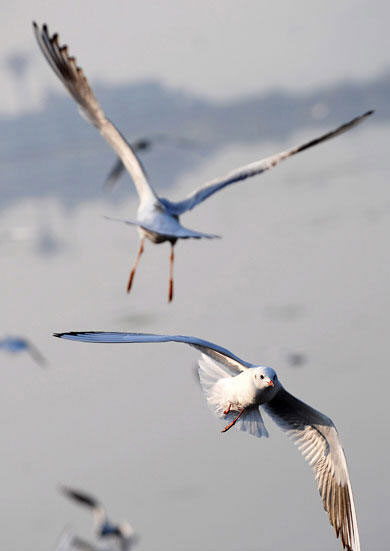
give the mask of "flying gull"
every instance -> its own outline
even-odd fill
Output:
[[[113,523],[108,517],[104,507],[96,498],[84,492],[63,485],[61,488],[62,493],[70,499],[91,509],[93,516],[96,536],[99,538],[114,538],[119,544],[122,551],[128,551],[135,542],[136,538],[134,531],[131,525],[126,521],[119,523]]]
[[[53,334],[59,338],[95,343],[150,343],[173,342],[185,343],[199,350],[202,354],[199,364],[199,378],[210,408],[227,423],[222,432],[226,432],[234,426],[257,437],[268,437],[268,432],[263,421],[261,410],[265,411],[273,420],[298,446],[301,452],[313,469],[324,507],[335,530],[336,536],[341,538],[343,548],[349,551],[360,551],[359,533],[352,490],[345,456],[335,425],[329,417],[301,401],[284,389],[276,373],[272,368],[256,365],[243,360],[226,349],[207,341],[194,337],[178,335],[174,336],[137,333],[99,332],[70,332]]]
[[[130,292],[135,272],[144,249],[145,237],[157,244],[168,241],[171,247],[168,302],[173,299],[173,278],[174,246],[179,239],[188,239],[215,238],[219,236],[189,229],[181,225],[179,216],[192,209],[212,195],[227,186],[264,172],[274,167],[281,161],[332,138],[352,128],[374,112],[369,111],[330,131],[301,145],[278,153],[234,170],[223,177],[215,178],[199,188],[182,201],[174,202],[158,196],[149,182],[143,167],[134,150],[114,125],[106,116],[96,98],[81,68],[77,65],[75,57],[69,55],[67,46],[59,44],[59,37],[57,33],[50,36],[47,24],[43,24],[41,28],[34,21],[33,26],[36,38],[43,54],[51,67],[78,105],[81,113],[87,121],[94,125],[115,151],[133,179],[139,198],[139,204],[136,220],[120,220],[125,223],[139,228],[140,238],[140,247],[131,270],[126,292]]]

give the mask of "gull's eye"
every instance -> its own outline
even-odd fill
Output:
[[[261,374],[260,377],[262,379],[264,379],[264,375]]]

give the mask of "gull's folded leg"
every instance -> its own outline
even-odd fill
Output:
[[[129,293],[131,289],[132,284],[136,269],[141,256],[144,250],[144,237],[141,238],[140,248],[137,254],[137,256],[132,269],[130,275],[127,287],[127,293]]]
[[[223,413],[225,414],[223,415],[226,415],[230,412],[231,408],[231,404],[229,402],[229,404],[226,409],[225,409]]]
[[[221,432],[223,433],[227,431],[234,426],[234,425],[238,420],[244,412],[245,410],[245,408],[243,408],[233,420],[233,421],[226,426]]]
[[[174,254],[174,246],[175,245],[171,244],[170,267],[169,284],[169,295],[168,302],[171,302],[173,298],[173,274]]]

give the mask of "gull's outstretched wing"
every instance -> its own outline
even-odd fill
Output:
[[[69,498],[93,509],[102,508],[102,506],[98,500],[93,496],[84,492],[77,490],[71,488],[66,486],[61,486],[60,489],[63,494]]]
[[[344,452],[336,429],[331,419],[296,398],[282,388],[272,400],[262,406],[271,417],[293,440],[298,446],[304,457],[313,468],[324,507],[328,513],[330,521],[336,532],[336,537],[341,537],[343,548],[349,551],[360,551],[359,535],[353,496]]]
[[[174,335],[162,335],[142,333],[112,332],[93,332],[79,332],[53,333],[57,337],[72,340],[95,343],[151,343],[174,342],[185,343],[199,350],[203,353],[224,365],[236,371],[240,372],[254,365],[241,359],[228,350],[224,348],[205,340],[190,336]]]
[[[300,152],[317,145],[349,130],[358,124],[374,112],[369,111],[357,117],[333,130],[323,135],[303,144],[288,150],[283,151],[235,170],[223,177],[215,179],[207,183],[198,189],[185,199],[179,202],[173,202],[169,201],[169,208],[172,213],[179,215],[193,208],[216,192],[231,184],[244,180],[248,178],[262,173],[276,166],[279,162],[288,158]]]
[[[210,239],[219,238],[220,236],[213,234],[208,234],[189,229],[181,225],[179,221],[173,218],[164,218],[160,219],[156,218],[153,222],[149,223],[140,222],[135,220],[123,219],[119,219],[105,216],[106,219],[113,221],[121,222],[130,225],[137,226],[149,231],[164,235],[168,238],[177,239],[186,239],[190,238],[199,239],[203,238]]]
[[[77,66],[75,58],[70,56],[66,45],[60,47],[58,33],[50,36],[48,28],[45,24],[40,28],[34,21],[33,26],[36,38],[40,48],[52,69],[67,89],[73,98],[77,102],[84,117],[96,127],[118,155],[129,172],[135,184],[141,202],[150,201],[158,202],[158,197],[149,183],[143,168],[139,160],[129,144],[112,123],[107,119],[92,90],[81,68]]]

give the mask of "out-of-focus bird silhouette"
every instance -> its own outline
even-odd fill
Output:
[[[12,354],[17,354],[23,352],[27,352],[35,362],[41,367],[46,367],[48,363],[45,357],[41,353],[38,349],[31,341],[24,337],[18,336],[5,336],[0,339],[0,350]]]
[[[94,528],[96,536],[100,539],[105,538],[112,538],[118,545],[121,551],[129,551],[133,544],[135,544],[138,538],[129,522],[123,521],[119,523],[113,522],[108,518],[106,511],[102,504],[93,496],[82,491],[71,488],[67,486],[61,486],[60,490],[65,496],[74,501],[89,508],[92,512],[94,523]],[[85,540],[79,540],[79,548]]]
[[[196,147],[196,142],[187,138],[170,136],[162,133],[158,133],[147,137],[140,138],[131,142],[130,146],[136,153],[149,151],[151,149],[157,144],[161,144],[168,145],[179,148],[185,148],[187,149]],[[111,190],[115,187],[123,173],[125,172],[126,168],[121,159],[118,156],[117,160],[112,167],[105,181],[104,186],[106,189]]]

